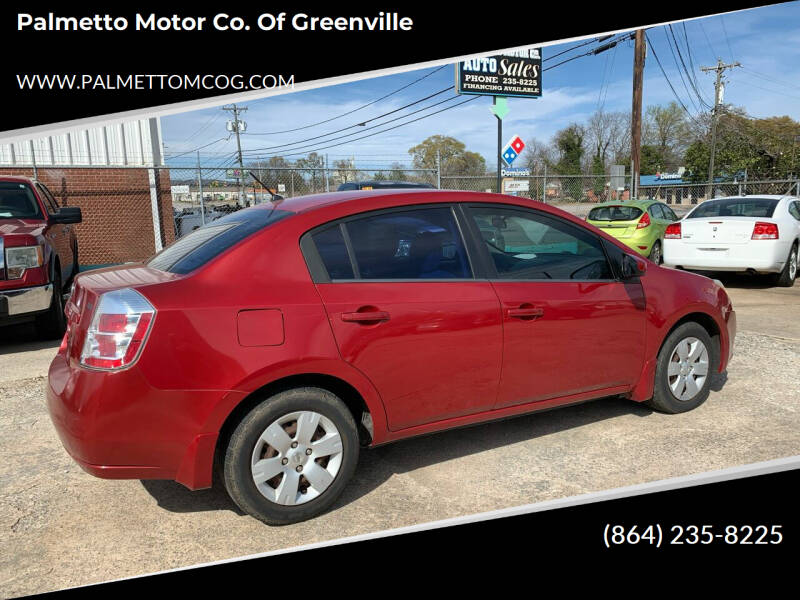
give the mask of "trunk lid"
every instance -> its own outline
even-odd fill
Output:
[[[683,241],[688,244],[700,244],[725,247],[732,245],[747,244],[751,238],[756,221],[767,222],[774,222],[774,220],[761,217],[709,217],[707,218],[686,218],[681,221],[681,236]]]

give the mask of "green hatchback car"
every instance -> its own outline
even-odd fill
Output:
[[[679,220],[670,207],[661,202],[649,200],[626,202],[612,202],[600,204],[591,209],[586,219],[587,222],[599,228],[629,246],[641,255],[650,259],[658,264],[662,263],[664,234],[667,226],[671,223]]]

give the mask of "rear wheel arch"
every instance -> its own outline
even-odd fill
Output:
[[[330,392],[338,397],[347,407],[351,413],[358,427],[360,442],[362,446],[368,446],[372,441],[372,434],[362,422],[362,417],[365,412],[372,417],[372,412],[361,393],[350,383],[338,377],[319,373],[306,373],[287,376],[270,382],[255,390],[238,403],[228,415],[220,428],[216,444],[215,461],[218,465],[225,452],[231,435],[243,418],[264,400],[279,393],[296,388],[319,388]]]

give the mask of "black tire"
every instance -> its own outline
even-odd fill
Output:
[[[660,240],[658,240],[654,243],[648,258],[659,265],[663,263],[663,255],[662,246]]]
[[[654,395],[646,404],[658,411],[671,414],[686,412],[700,406],[709,396],[711,383],[719,362],[716,350],[708,333],[701,325],[695,322],[688,322],[679,326],[666,338],[658,355],[654,384]],[[694,338],[702,342],[706,349],[708,358],[707,374],[698,391],[690,399],[680,400],[674,393],[670,386],[671,377],[680,377],[680,375],[669,375],[669,369],[673,354],[680,343],[689,338]]]
[[[66,329],[66,317],[64,312],[63,293],[63,289],[59,265],[55,265],[55,273],[52,280],[53,286],[53,292],[50,307],[47,312],[37,317],[36,322],[36,327],[39,337],[44,340],[48,340],[59,339],[63,337]]]
[[[796,279],[798,266],[798,244],[796,241],[792,247],[788,256],[783,270],[773,278],[775,285],[781,287],[792,287]]]
[[[225,486],[232,500],[246,513],[270,525],[282,525],[303,521],[323,513],[337,500],[355,471],[359,453],[359,438],[355,420],[345,404],[333,393],[319,388],[305,387],[285,391],[267,398],[244,416],[229,438],[223,460],[223,477]],[[304,411],[316,413],[333,424],[341,439],[341,461],[331,483],[317,496],[297,504],[281,504],[263,494],[254,481],[250,465],[258,446],[264,445],[268,453],[263,458],[279,458],[289,463],[284,473],[297,461],[302,460],[304,446],[282,453],[260,441],[263,433],[276,422],[294,413]],[[279,496],[280,485],[288,475],[279,474],[261,485],[274,486],[275,496]],[[297,429],[292,434],[291,424],[281,425],[294,444],[299,438]],[[298,475],[301,487],[293,495],[302,499],[303,480],[306,475]],[[316,465],[304,462],[307,474]],[[312,454],[307,460],[319,463],[320,459]],[[309,481],[304,482],[309,485],[306,491],[315,492]]]
[[[68,279],[67,285],[70,286],[79,272],[79,260],[78,247],[77,241],[73,249],[73,265],[69,280]]]

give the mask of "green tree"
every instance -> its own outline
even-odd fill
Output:
[[[560,175],[577,175],[582,173],[581,160],[584,152],[583,143],[585,132],[582,126],[577,124],[573,124],[555,134],[555,141],[559,154],[559,160],[555,167]]]
[[[312,152],[306,157],[298,159],[295,163],[300,172],[304,176],[309,191],[313,193],[324,189],[324,158],[316,153]]]
[[[466,145],[453,137],[438,135],[432,135],[419,144],[413,147],[408,151],[412,158],[415,168],[435,170],[437,165],[437,150],[441,166],[441,174],[446,175],[484,175],[486,171],[485,159],[480,154],[466,150]]]
[[[714,176],[729,179],[743,175],[746,170],[749,179],[765,179],[786,178],[800,170],[800,154],[798,147],[800,143],[800,124],[787,116],[752,119],[741,109],[725,107],[718,121]],[[684,164],[689,171],[691,180],[698,182],[707,181],[710,150],[710,136],[706,135],[695,140],[687,149],[684,156]]]

